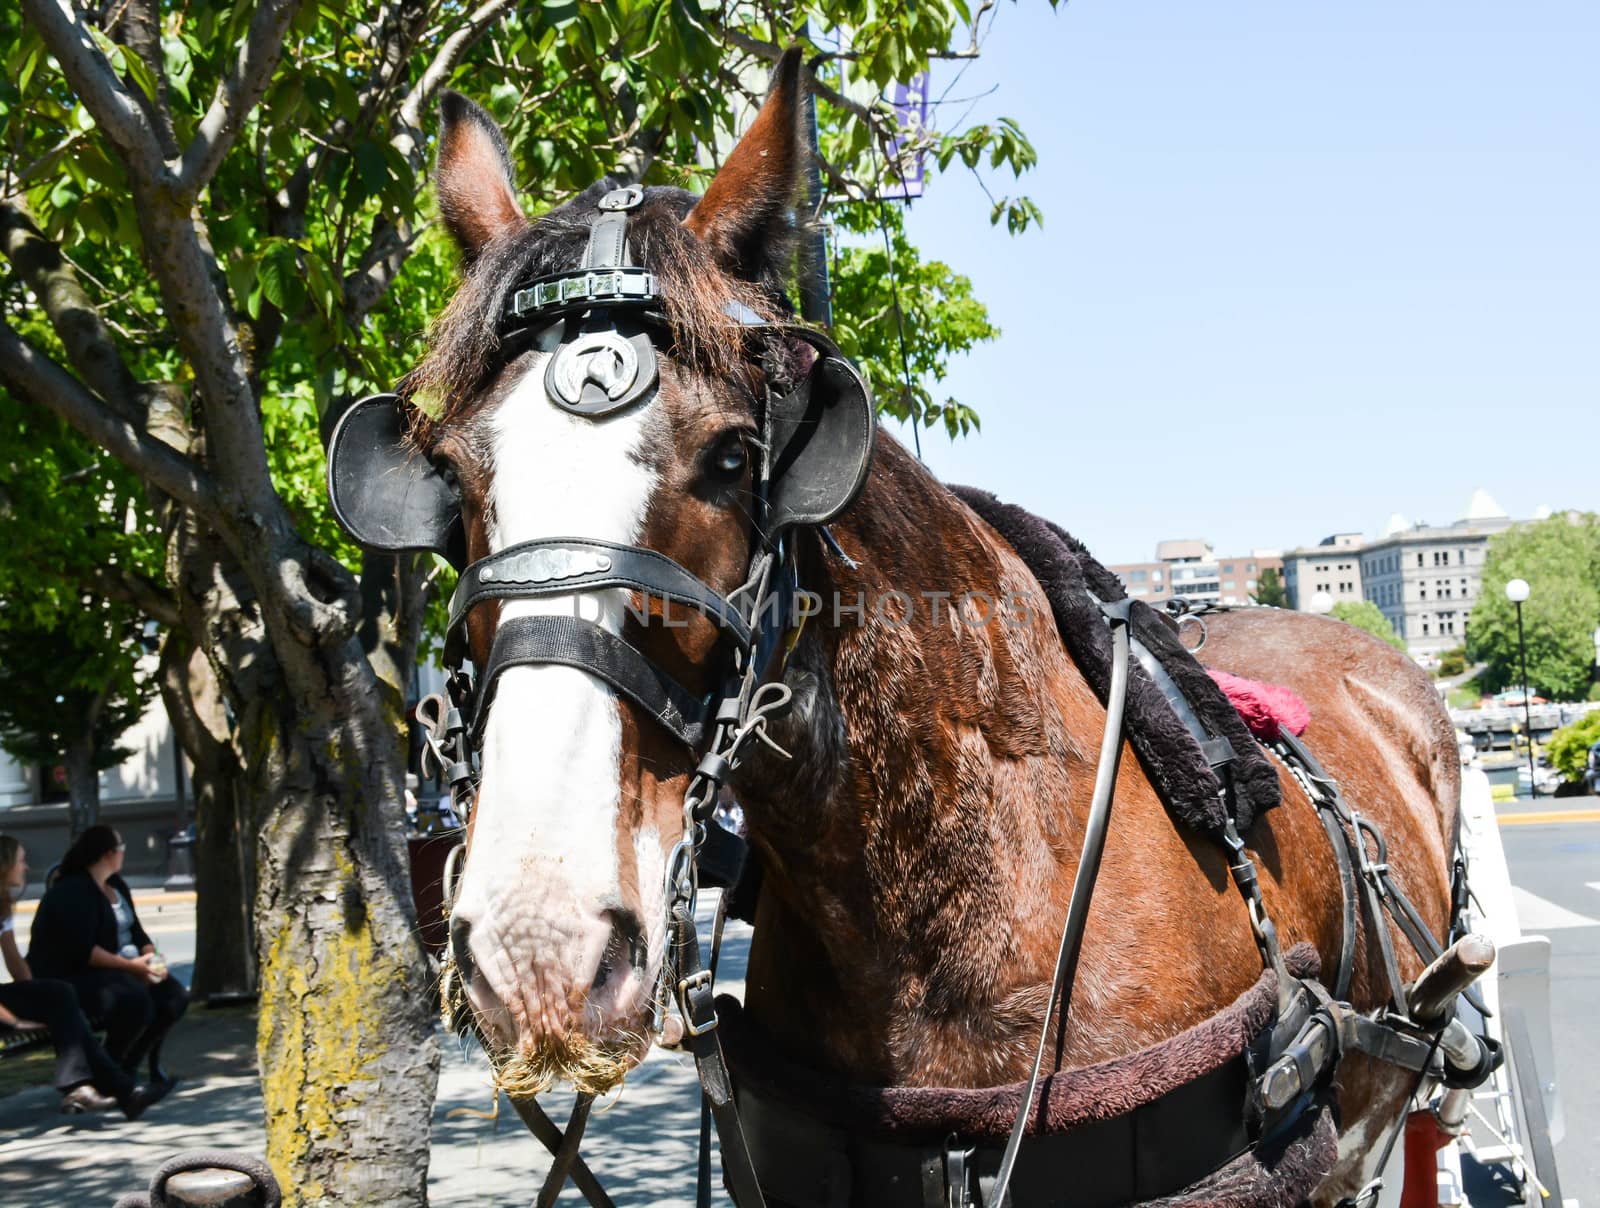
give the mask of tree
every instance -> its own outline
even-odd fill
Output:
[[[151,575],[159,573],[159,540],[146,528],[137,480],[104,458],[59,422],[39,422],[9,397],[0,396],[0,516],[5,520],[6,556],[0,563],[0,743],[17,759],[65,767],[69,805],[69,831],[75,836],[99,820],[99,771],[115,765],[130,754],[116,742],[140,717],[154,694],[153,677],[143,668],[145,611],[136,602],[143,594],[160,592]]]
[[[0,624],[0,745],[19,760],[65,766],[69,803],[70,832],[74,837],[99,821],[99,772],[123,761],[132,751],[117,744],[121,736],[139,721],[154,694],[153,677],[139,667],[141,621],[128,610],[88,598],[63,622],[40,626],[6,617]]]
[[[946,0],[885,12],[864,2],[793,5],[775,22],[750,6],[709,7],[644,0],[518,8],[503,0],[453,6],[195,1],[164,15],[157,0],[82,6],[27,0],[0,16],[1,253],[13,269],[0,294],[0,382],[40,425],[51,415],[121,464],[145,494],[159,539],[162,590],[150,602],[175,614],[162,657],[162,692],[198,774],[218,778],[200,816],[225,815],[228,834],[256,838],[255,895],[261,998],[259,1043],[269,1155],[291,1197],[405,1205],[425,1202],[428,1122],[437,1067],[424,957],[414,935],[402,832],[401,704],[441,572],[430,558],[364,558],[339,537],[322,494],[322,434],[348,399],[394,383],[415,359],[418,335],[449,295],[453,257],[436,228],[425,188],[429,115],[440,89],[458,75],[504,126],[529,210],[541,209],[600,177],[695,185],[764,83],[762,68],[807,29],[851,29],[849,94],[831,65],[818,88],[825,196],[844,224],[881,189],[891,141],[903,135],[942,164],[1023,171],[1033,152],[1014,124],[906,132],[874,94],[933,55],[975,56],[978,43],[965,6]],[[943,266],[923,266],[902,238],[896,269],[943,292],[926,306],[936,353],[927,360],[921,326],[907,325],[909,359],[925,370],[989,330],[961,280]],[[1031,201],[1004,197],[991,218],[1017,230],[1038,218]],[[963,431],[971,414],[946,401],[936,417]],[[917,390],[887,400],[926,418]],[[841,326],[863,319],[843,298]]]
[[[1388,620],[1373,602],[1364,601],[1342,601],[1334,605],[1330,612],[1331,617],[1359,628],[1403,652],[1407,649],[1404,640],[1397,635]]]
[[[902,211],[874,204],[857,203],[840,206],[840,225],[861,234],[881,219],[890,244],[888,250],[871,243],[840,249],[834,278],[836,317],[834,333],[842,348],[863,366],[881,412],[928,427],[941,426],[952,439],[980,427],[976,409],[951,397],[936,402],[926,382],[941,382],[951,356],[999,336],[984,306],[973,297],[971,281],[940,261],[922,261],[905,237]],[[902,332],[906,340],[904,363],[900,342]]]
[[[179,742],[190,762],[190,782],[197,826],[197,941],[191,989],[198,997],[221,991],[254,992],[254,935],[249,916],[255,857],[254,826],[238,763],[232,756],[214,668],[204,657],[180,657],[197,649],[184,633],[180,597],[168,575],[167,555],[193,536],[193,522],[181,508],[62,422],[0,388],[0,432],[6,452],[0,466],[0,511],[7,523],[7,542],[0,560],[0,603],[13,623],[25,610],[35,628],[48,629],[78,615],[79,600],[110,601],[165,633],[158,681]],[[127,385],[107,349],[109,329],[58,247],[43,238],[22,204],[0,199],[0,247],[29,292],[57,315],[108,390]],[[181,396],[171,385],[153,384],[136,389],[148,406],[149,431],[159,439],[180,442],[186,429]],[[47,345],[56,337],[48,315],[21,307],[11,314],[20,335]],[[157,341],[141,345],[154,377],[171,376],[177,368]],[[101,660],[134,659],[143,653],[142,632],[137,650],[102,649]],[[119,328],[148,337],[132,314],[118,317]],[[210,727],[199,724],[196,701],[209,703]]]
[[[1287,591],[1276,568],[1267,567],[1260,574],[1256,591],[1251,597],[1252,601],[1258,605],[1282,608],[1289,607]]]
[[[1505,597],[1505,585],[1511,578],[1523,578],[1532,588],[1523,608],[1529,688],[1554,700],[1579,700],[1588,692],[1594,657],[1593,633],[1600,622],[1600,514],[1569,512],[1506,530],[1490,538],[1482,578],[1482,590],[1469,616],[1468,656],[1487,665],[1479,680],[1490,693],[1521,682],[1516,606]]]

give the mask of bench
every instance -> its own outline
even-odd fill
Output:
[[[0,1025],[0,1061],[12,1055],[51,1045],[52,1037],[48,1028],[24,1031]],[[104,1022],[96,1017],[89,1017],[88,1021],[91,1029],[95,1034],[103,1039],[105,1028]]]
[[[20,1031],[11,1027],[0,1026],[0,1060],[17,1053],[29,1050],[50,1042],[51,1038],[48,1028],[31,1031]]]

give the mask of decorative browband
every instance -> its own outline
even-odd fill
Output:
[[[550,313],[621,302],[634,306],[651,304],[659,298],[657,281],[653,273],[638,267],[621,267],[597,271],[593,270],[552,276],[515,292],[508,307],[508,317],[518,319],[542,313]]]

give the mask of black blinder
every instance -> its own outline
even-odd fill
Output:
[[[336,425],[328,446],[328,490],[336,519],[361,547],[380,552],[431,551],[445,556],[458,570],[466,565],[465,536],[457,494],[438,470],[406,442],[404,405],[394,393],[366,397],[349,408]]]
[[[858,497],[868,477],[875,446],[876,418],[870,391],[860,373],[828,339],[806,329],[786,328],[785,333],[805,340],[818,351],[818,359],[798,387],[772,404],[768,422],[770,443],[768,504],[766,514],[766,537],[773,541],[788,528],[826,524],[844,512]]]

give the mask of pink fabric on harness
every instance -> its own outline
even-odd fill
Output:
[[[1224,692],[1253,735],[1261,741],[1274,741],[1283,729],[1297,737],[1304,733],[1310,721],[1310,709],[1298,695],[1286,687],[1247,679],[1223,671],[1208,669],[1208,674]]]

